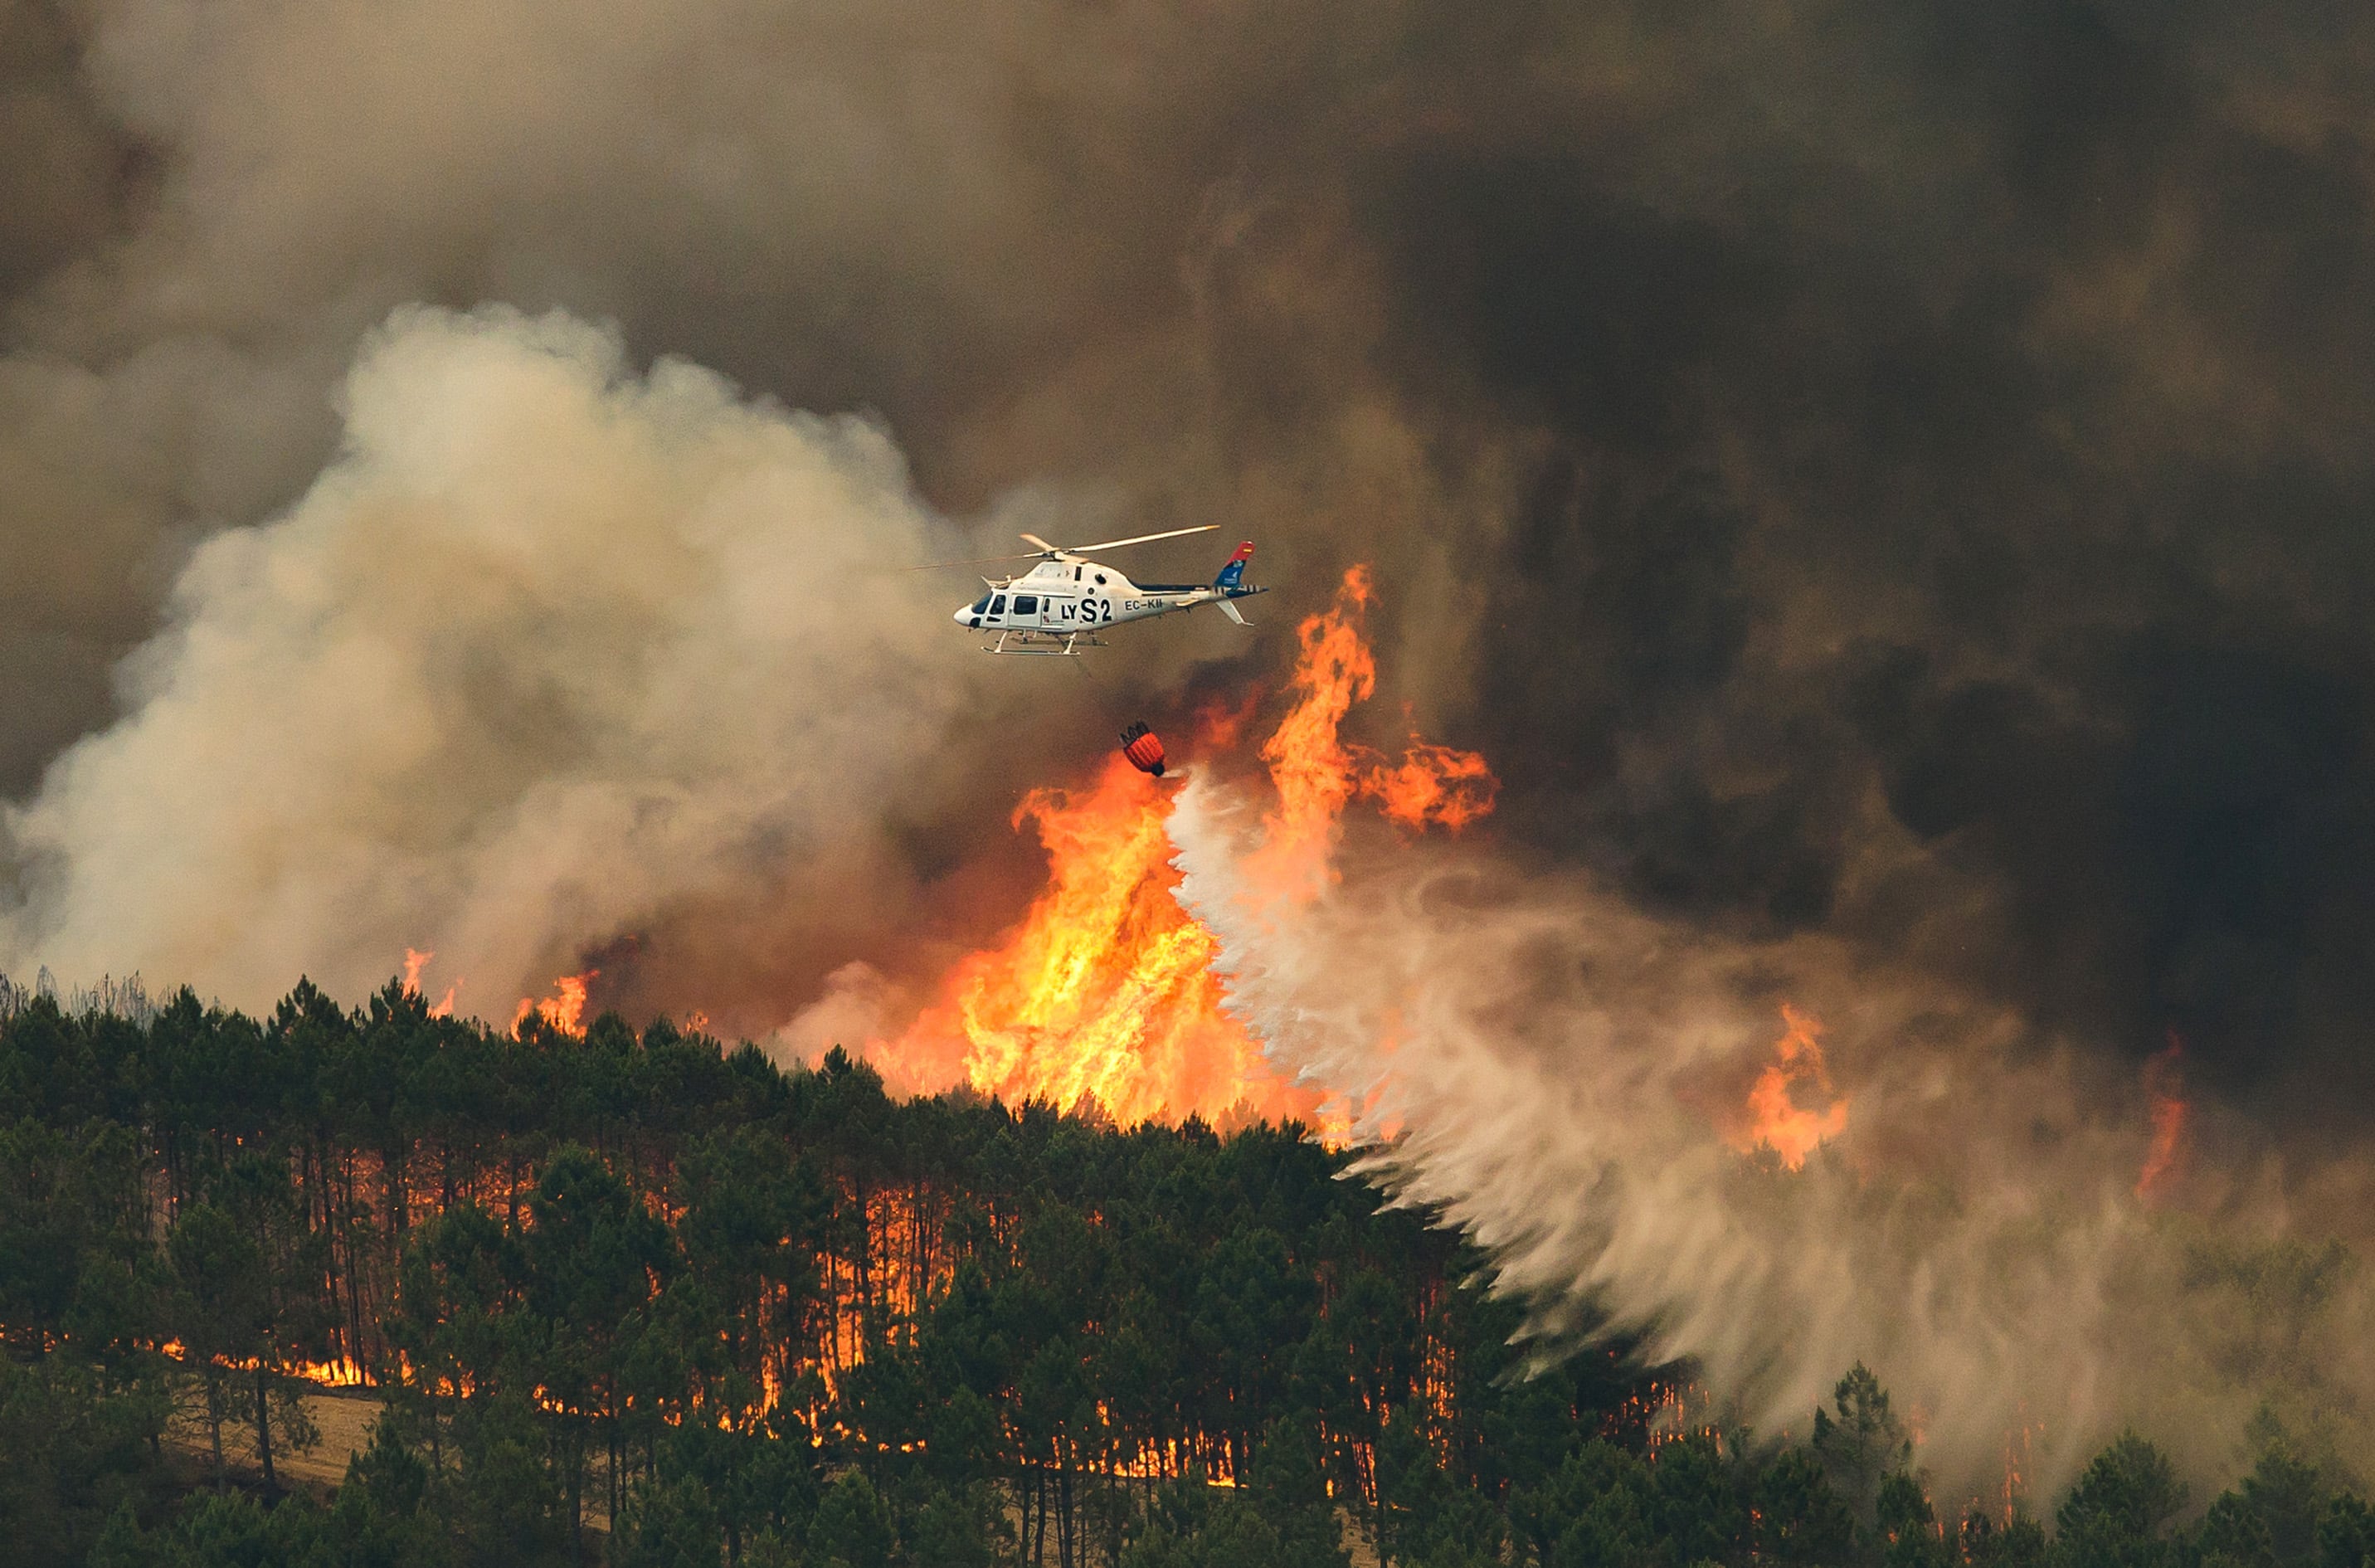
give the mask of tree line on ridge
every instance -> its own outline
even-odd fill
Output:
[[[1299,1127],[1131,1127],[963,1095],[893,1101],[872,1072],[836,1051],[810,1071],[656,1021],[639,1032],[608,1014],[576,1036],[531,1017],[512,1032],[442,1017],[396,983],[350,1011],[303,982],[261,1020],[177,995],[160,1006],[71,1008],[0,986],[0,1534],[26,1568],[462,1568],[474,1564],[734,1568],[1317,1568],[1365,1559],[1418,1568],[1744,1568],[1751,1563],[1882,1568],[2368,1568],[2375,1529],[2353,1476],[2268,1435],[2248,1477],[2196,1510],[2156,1448],[2123,1436],[2050,1510],[1936,1509],[1885,1389],[1852,1368],[1801,1443],[1676,1427],[1670,1409],[1688,1369],[1644,1365],[1621,1340],[1530,1369],[1511,1342],[1521,1311],[1472,1287],[1481,1262],[1459,1238],[1380,1201]],[[304,1395],[357,1383],[380,1405],[370,1439],[325,1497],[289,1484],[283,1467],[318,1436]]]

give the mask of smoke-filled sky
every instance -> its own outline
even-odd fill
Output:
[[[1383,735],[1406,703],[1433,735],[1485,751],[1506,783],[1493,853],[1575,878],[1659,930],[1954,999],[2135,1116],[2141,1064],[2181,1038],[2187,1079],[2307,1161],[2353,1152],[2375,1084],[2375,16],[2347,6],[1381,4],[460,4],[454,0],[0,0],[0,968],[144,973],[256,1004],[308,970],[350,997],[431,948],[428,983],[488,1009],[598,956],[618,1000],[771,1028],[854,959],[926,973],[1028,897],[1033,863],[1006,823],[1020,790],[1077,770],[1123,721],[1279,678],[1292,622],[1355,560],[1377,567]],[[1141,630],[1096,670],[985,661],[944,618],[972,580],[891,569],[998,547],[1020,526],[1089,537],[1212,521],[1258,543],[1259,631],[1176,621]],[[1224,551],[1185,540],[1132,560],[1149,577],[1208,572]]]

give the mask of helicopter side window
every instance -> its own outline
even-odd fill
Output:
[[[991,599],[987,613],[992,618],[997,618],[1004,615],[1006,607],[1005,595],[998,595]]]
[[[1013,609],[1015,615],[1023,616],[1036,614],[1037,601],[1035,595],[1017,595],[1014,601]]]

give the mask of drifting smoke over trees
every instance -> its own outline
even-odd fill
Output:
[[[2346,1476],[2263,1430],[2251,1475],[2200,1513],[2158,1450],[2123,1437],[2062,1497],[1931,1495],[1908,1419],[1860,1366],[1795,1434],[1698,1430],[1684,1368],[1647,1368],[1612,1346],[1520,1377],[1514,1306],[1463,1287],[1482,1260],[1445,1232],[1389,1210],[1296,1130],[1136,1129],[961,1099],[894,1102],[844,1056],[793,1073],[657,1022],[638,1036],[608,1014],[577,1037],[532,1018],[513,1036],[430,1012],[395,984],[353,1014],[302,984],[261,1022],[179,996],[140,1020],[11,992],[0,1030],[0,1522],[20,1563],[262,1568],[543,1564],[1134,1568],[1308,1568],[1373,1552],[1403,1568],[1783,1563],[1816,1568],[2367,1568],[2375,1527]],[[365,1376],[385,1410],[329,1503],[279,1493],[269,1457],[308,1443],[304,1382]]]

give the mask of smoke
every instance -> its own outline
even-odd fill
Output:
[[[2375,1003],[2370,760],[2375,261],[2366,139],[2375,23],[2186,5],[1719,6],[1683,22],[1655,6],[1388,6],[869,7],[683,0],[660,7],[187,5],[179,0],[14,1],[2,10],[0,499],[13,567],[0,585],[0,787],[21,796],[67,746],[123,714],[112,667],[155,632],[190,551],[289,506],[336,454],[331,392],[392,309],[490,301],[616,323],[632,360],[687,357],[796,408],[875,410],[909,454],[922,496],[953,516],[1050,481],[1112,533],[1224,518],[1262,541],[1265,580],[1291,594],[1364,559],[1379,569],[1387,693],[1508,780],[1507,830],[1646,910],[1751,940],[1824,931],[2135,1062],[2182,1032],[2203,1082],[2261,1113],[2351,1140],[2375,1078],[2354,1043]],[[1186,678],[1234,685],[1281,662],[1218,626],[1170,630],[1117,651],[1093,724],[1033,735],[1070,760]],[[991,842],[1016,790],[1003,775],[928,823],[916,872]],[[995,774],[1014,751],[998,737],[951,739]]]
[[[2184,1213],[2157,1212],[2137,1172],[2169,1143],[2067,1051],[2041,1048],[2016,1017],[1917,977],[1861,971],[1836,942],[1744,945],[1645,916],[1580,876],[1521,874],[1488,854],[1352,839],[1339,880],[1310,895],[1262,876],[1247,800],[1199,773],[1170,819],[1188,906],[1220,937],[1230,1003],[1281,1066],[1343,1098],[1365,1154],[1355,1170],[1472,1238],[1489,1258],[1491,1285],[1529,1302],[1542,1354],[1567,1354],[1585,1333],[1633,1332],[1651,1359],[1685,1362],[1712,1401],[1691,1415],[1800,1437],[1842,1370],[1859,1359],[1873,1367],[1911,1417],[1941,1504],[2001,1503],[2014,1483],[2036,1508],[2126,1423],[2142,1422],[2197,1477],[2224,1479],[2254,1421],[2346,1469],[2375,1456],[2375,1376],[2357,1333],[2369,1303],[2345,1256],[2286,1242],[2289,1214],[2249,1160],[2189,1189]],[[1786,998],[1821,1012],[1845,1126],[1799,1171],[1747,1143],[1750,1081],[1774,1057]],[[2364,1201],[2361,1172],[2332,1206]]]
[[[906,863],[887,838],[897,803],[928,801],[937,744],[966,698],[967,649],[937,636],[946,587],[883,565],[924,556],[936,529],[884,432],[861,419],[821,420],[746,402],[716,375],[671,360],[629,375],[617,337],[563,315],[402,312],[367,345],[347,386],[341,453],[285,516],[209,538],[180,574],[166,630],[124,668],[124,718],[66,751],[5,827],[30,873],[0,936],[9,968],[195,979],[242,1006],[267,1006],[303,970],[338,995],[357,996],[392,974],[408,946],[445,955],[421,983],[496,1017],[604,944],[696,907],[715,930],[738,907],[761,938],[806,952],[864,935],[904,905]],[[711,942],[696,961],[733,971],[769,961]]]
[[[1529,4],[852,6],[705,0],[621,6],[0,0],[0,788],[8,797],[0,961],[269,999],[302,968],[349,997],[432,948],[425,988],[498,1014],[563,970],[602,966],[595,999],[710,1016],[798,1050],[878,1020],[1026,902],[1039,869],[1005,824],[1024,788],[1075,774],[1118,725],[1273,680],[1293,653],[1278,631],[1354,560],[1376,566],[1382,744],[1418,725],[1488,758],[1503,781],[1497,860],[1419,871],[1377,933],[1318,932],[1400,978],[1463,926],[1418,890],[1473,884],[1558,967],[1561,940],[1657,959],[1613,995],[1476,946],[1473,967],[1548,994],[1542,1020],[1454,1032],[1486,1086],[1547,1082],[1527,1029],[1631,1066],[1620,1164],[1725,1186],[1702,1119],[1643,1109],[1685,1090],[1575,1023],[1594,994],[1643,1039],[1693,1027],[1710,1062],[1771,1041],[1784,995],[1826,1018],[1859,1162],[1896,1126],[1933,1188],[1969,1207],[1936,1256],[1967,1260],[2034,1207],[2057,1216],[2027,1267],[2104,1279],[2090,1251],[2161,1258],[2190,1204],[2256,1235],[2346,1233],[2375,1067],[2362,1043],[2375,1009],[2375,18],[2336,9],[2028,1],[1998,6]],[[1261,543],[1260,635],[1188,618],[1116,646],[1095,680],[979,660],[947,624],[947,580],[877,580],[862,568],[996,548],[1017,528],[1093,538],[1215,520]],[[2186,1198],[2137,1215],[2143,1068],[2178,1034],[2196,1117]],[[1440,1195],[1561,1212],[1604,1166],[1540,1134],[1524,1169],[1413,1152]],[[1694,1299],[1678,1264],[1618,1304],[1672,1322],[1777,1412],[1806,1385],[1721,1343],[1722,1291]],[[1774,1279],[1788,1258],[1724,1197],[1701,1261],[1725,1279]],[[1806,1359],[1917,1358],[1875,1304],[1805,1335]],[[1810,1254],[1901,1281],[1908,1252],[1847,1239]],[[1933,1326],[1997,1324],[1966,1267]],[[2100,1351],[2131,1320],[2111,1286],[2082,1342]],[[1211,563],[1178,543],[1134,559],[1153,578]]]

